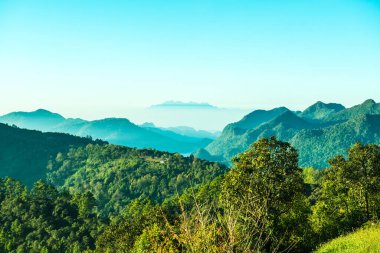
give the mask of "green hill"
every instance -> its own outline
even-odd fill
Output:
[[[246,131],[242,134],[227,129],[222,136],[208,146],[207,146],[205,150],[199,151],[204,153],[199,153],[201,158],[209,159],[223,162],[224,161],[230,161],[232,157],[244,151],[254,142],[260,138],[275,136],[282,140],[286,141],[290,139],[301,129],[308,129],[316,127],[316,125],[305,120],[299,117],[290,111],[286,111],[274,119],[273,119],[253,129]]]
[[[380,226],[378,223],[377,225],[373,225],[366,228],[363,228],[356,231],[347,235],[337,238],[319,247],[316,251],[316,253],[376,253],[380,252]]]
[[[327,160],[331,157],[337,154],[343,154],[347,148],[357,141],[365,143],[380,143],[380,105],[371,100],[367,100],[359,105],[346,109],[342,105],[333,103],[327,104],[320,102],[316,103],[300,113],[296,112],[292,112],[283,107],[268,111],[258,110],[244,117],[241,121],[227,125],[219,137],[206,147],[194,153],[198,157],[226,163],[229,163],[232,157],[248,148],[249,145],[260,138],[265,137],[275,136],[281,140],[290,142],[300,153],[300,165],[307,167],[311,166],[319,168],[323,168],[327,166]]]
[[[78,193],[90,191],[98,202],[100,214],[117,214],[129,203],[134,199],[149,198],[156,202],[161,202],[165,199],[183,193],[187,188],[208,182],[227,171],[227,167],[219,164],[198,159],[192,156],[186,157],[176,154],[145,149],[139,150],[120,146],[108,145],[90,145],[73,149],[66,153],[59,153],[49,166],[48,181],[60,189],[66,189],[73,193]]]
[[[21,129],[3,124],[0,123],[0,177],[9,176],[21,180],[29,186],[37,180],[42,179],[46,177],[46,167],[49,160],[55,157],[58,152],[67,152],[72,147],[76,147],[85,146],[90,143],[96,143],[90,139],[77,137],[66,134],[54,133],[43,133],[39,131]],[[101,143],[100,141],[96,141],[97,143]]]
[[[44,133],[39,131],[22,129],[0,123],[0,177],[10,177],[21,180],[29,186],[33,185],[38,179],[44,179],[61,189],[68,190],[77,193],[89,191],[93,194],[99,205],[99,212],[103,214],[118,213],[132,200],[142,198],[149,198],[153,201],[158,202],[184,192],[187,188],[207,182],[226,172],[228,168],[222,165],[198,159],[192,156],[186,157],[176,154],[149,149],[139,149],[110,145],[98,140],[94,141],[88,138],[76,137],[68,134],[56,133]]]
[[[322,120],[336,113],[345,109],[343,105],[335,103],[329,103],[327,104],[320,101],[317,102],[303,111],[300,115],[301,117],[314,120]]]
[[[371,115],[376,114],[380,114],[380,103],[376,103],[373,99],[369,99],[360,104],[340,111],[335,114],[331,114],[324,120],[329,121],[343,121],[348,120],[353,117],[360,115],[369,114]]]
[[[364,143],[369,143],[380,144],[380,115],[360,115],[350,118],[348,121],[323,128],[317,129],[307,129],[300,131],[292,138],[288,141],[299,150],[300,156],[300,164],[305,167],[316,166],[320,168],[326,167],[328,159],[337,154],[344,154],[348,148],[357,141]]]

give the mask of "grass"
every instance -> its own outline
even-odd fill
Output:
[[[372,225],[365,228],[360,229],[344,236],[339,237],[327,243],[322,245],[315,253],[380,253],[380,224],[375,224],[377,225]]]

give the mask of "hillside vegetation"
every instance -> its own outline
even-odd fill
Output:
[[[66,152],[72,147],[76,147],[85,146],[90,143],[106,143],[98,140],[97,141],[87,138],[81,138],[66,134],[54,133],[44,133],[37,131],[26,130],[15,127],[8,126],[0,123],[0,177],[9,176],[21,180],[25,183],[30,186],[39,179],[45,179],[47,171],[46,168],[49,160],[50,160],[56,156],[58,152]]]
[[[337,238],[321,246],[315,253],[375,253],[380,252],[380,225],[378,224],[376,225],[372,225],[368,227],[363,228],[356,231],[347,235]]]
[[[101,141],[55,133],[43,133],[0,124],[0,190],[0,252],[128,252],[240,252],[310,252],[327,249],[344,249],[361,250],[360,237],[366,236],[371,247],[377,232],[369,234],[359,232],[349,245],[341,237],[336,242],[331,240],[376,222],[380,219],[380,145],[357,142],[351,145],[350,135],[361,136],[366,140],[376,140],[379,114],[360,114],[339,123],[321,123],[319,119],[311,120],[297,116],[300,112],[285,111],[267,123],[260,124],[253,130],[245,130],[246,142],[259,138],[244,151],[232,159],[232,168],[213,162],[202,160],[193,156],[185,157],[181,155],[149,149],[139,149],[113,145]],[[329,148],[342,144],[351,146],[343,154],[323,153],[323,149],[317,146],[309,152],[312,159],[324,159],[328,154],[328,167],[321,171],[311,167],[302,169],[298,164],[304,158],[291,143],[282,141],[275,137],[263,138],[262,131],[269,135],[281,132],[280,138],[293,138],[301,133],[305,134],[319,130],[318,138],[304,145],[313,145],[321,139]],[[333,139],[342,130],[347,134],[347,138]],[[317,116],[345,112],[343,111],[318,114]],[[375,104],[367,103],[366,108],[376,108]],[[17,177],[23,182],[8,177]]]
[[[73,149],[66,153],[60,153],[49,163],[47,181],[60,189],[69,190],[72,194],[90,191],[98,202],[98,212],[104,216],[120,213],[132,200],[148,198],[156,203],[161,203],[166,199],[183,193],[186,189],[206,183],[223,174],[227,171],[227,167],[219,164],[201,160],[192,156],[188,157],[154,150],[138,150],[125,147],[110,145],[90,145]]]
[[[339,104],[327,104],[319,102],[309,107],[302,112],[295,112],[283,107],[278,108],[266,111],[262,110],[258,110],[251,113],[238,122],[227,125],[219,137],[203,149],[193,152],[197,157],[229,164],[233,157],[247,149],[251,143],[261,138],[275,136],[281,140],[289,142],[299,151],[300,157],[300,166],[307,167],[324,168],[328,166],[327,160],[334,155],[342,154],[352,145],[357,141],[364,143],[373,143],[380,144],[380,105],[372,100],[367,100],[361,104],[350,108],[345,108]]]

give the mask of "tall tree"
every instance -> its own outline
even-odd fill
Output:
[[[307,225],[308,202],[305,193],[305,188],[302,176],[302,171],[298,166],[298,155],[296,150],[287,143],[279,141],[273,137],[269,139],[264,138],[251,145],[249,149],[234,159],[234,167],[227,175],[222,186],[223,190],[221,196],[225,210],[230,210],[232,214],[238,216],[237,228],[238,232],[238,239],[237,246],[240,250],[251,249],[260,251],[265,250],[273,251],[280,248],[285,249],[293,246],[302,240],[303,226]]]
[[[320,188],[317,192],[317,202],[313,209],[313,219],[314,227],[323,239],[331,238],[360,226],[364,223],[371,220],[378,220],[380,213],[380,147],[372,144],[364,145],[358,142],[351,147],[348,151],[348,157],[337,156],[330,160],[331,168],[324,171]]]

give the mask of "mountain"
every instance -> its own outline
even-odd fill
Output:
[[[207,146],[212,140],[207,138],[193,137],[175,133],[169,130],[165,130],[155,127],[142,127],[135,124],[124,118],[108,118],[100,120],[90,121],[79,119],[67,119],[60,115],[42,109],[32,112],[14,112],[0,117],[0,122],[28,129],[39,130],[46,132],[61,132],[83,137],[90,136],[97,139],[102,139],[113,144],[122,145],[139,148],[152,148],[164,151],[175,152],[179,152],[184,154],[188,154],[199,148]]]
[[[231,160],[229,159],[240,152],[243,149],[242,138],[241,138],[247,131],[256,127],[263,123],[273,119],[274,118],[289,110],[289,109],[283,107],[267,110],[269,111],[261,110],[256,110],[249,114],[244,117],[240,121],[227,125],[223,130],[220,136],[217,138],[204,149],[198,151],[193,154],[202,154],[198,157],[215,161],[220,161],[225,162]]]
[[[203,154],[202,158],[206,159],[206,158],[210,159],[210,156],[216,158],[211,160],[219,161],[230,161],[232,157],[246,150],[249,146],[259,138],[275,136],[282,140],[287,141],[296,133],[301,129],[307,129],[316,127],[316,125],[305,120],[288,110],[281,109],[283,113],[265,123],[244,132],[238,131],[233,127],[242,123],[239,122],[226,127],[226,131],[223,131],[222,135],[214,142],[207,146],[205,150],[201,151]],[[268,111],[274,116],[273,111]],[[281,110],[274,109],[278,112]],[[263,114],[261,111],[259,115]],[[223,159],[219,160],[221,156]],[[207,151],[208,155],[204,152]]]
[[[263,123],[267,122],[287,111],[289,111],[290,110],[285,107],[281,107],[270,110],[266,111],[267,110],[256,110],[242,118],[240,121],[233,123],[229,126],[226,127],[229,128],[247,130],[252,129],[258,126]]]
[[[318,101],[318,102],[309,107],[302,112],[300,114],[301,117],[314,120],[322,120],[341,111],[345,109],[343,105],[335,103],[329,103],[327,104],[320,101]]]
[[[35,130],[47,131],[53,127],[65,121],[65,118],[58,114],[42,109],[39,109],[33,112],[16,112],[10,113],[0,117],[0,122],[3,123],[13,124],[19,127],[28,129]]]
[[[218,137],[221,133],[220,131],[211,132],[203,130],[197,130],[191,127],[186,126],[168,127],[167,128],[161,127],[156,127],[153,123],[149,122],[140,125],[141,127],[153,129],[157,128],[162,130],[167,131],[173,132],[179,135],[187,137],[192,137],[198,139],[209,139],[213,140]]]
[[[380,144],[380,114],[373,115],[365,114],[360,114],[350,118],[349,120],[323,128],[317,129],[307,129],[300,131],[292,137],[289,141],[292,145],[298,149],[300,156],[299,158],[300,164],[306,167],[315,166],[321,168],[326,167],[328,159],[337,154],[344,154],[348,148],[357,141],[364,143],[369,143]]]
[[[37,180],[45,178],[47,172],[46,168],[48,161],[56,156],[58,152],[66,152],[72,147],[78,147],[85,146],[90,143],[103,143],[100,141],[92,141],[92,139],[76,137],[71,135],[58,133],[43,133],[39,131],[31,130],[21,129],[3,124],[0,123],[0,177],[9,176],[21,180],[29,186]]]
[[[168,101],[163,103],[151,106],[151,108],[162,108],[173,109],[210,109],[215,110],[213,109],[218,109],[218,107],[211,105],[207,103],[186,102],[177,101]]]
[[[194,152],[195,155],[201,158],[228,163],[230,163],[232,157],[247,149],[250,144],[260,138],[265,137],[275,136],[281,140],[290,142],[300,152],[300,166],[313,166],[317,168],[323,168],[327,166],[327,159],[337,154],[343,154],[346,149],[356,141],[360,141],[364,143],[380,143],[380,105],[372,100],[366,100],[362,104],[347,108],[342,105],[334,103],[326,104],[322,102],[318,102],[301,112],[292,112],[284,107],[276,108],[269,111],[260,110],[254,111],[237,122],[227,125],[220,136],[205,148]]]
[[[331,115],[324,120],[329,121],[344,121],[349,119],[358,115],[370,114],[371,115],[376,114],[380,114],[380,104],[371,99],[369,99],[360,104],[352,107],[345,110],[343,110],[335,114]]]

